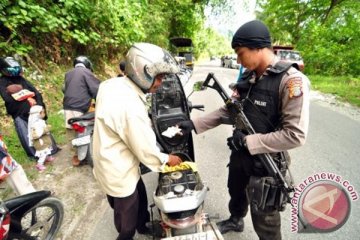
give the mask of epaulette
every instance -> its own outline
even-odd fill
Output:
[[[275,65],[270,67],[267,71],[271,73],[278,74],[286,71],[291,67],[296,65],[293,63],[282,61],[278,61]]]

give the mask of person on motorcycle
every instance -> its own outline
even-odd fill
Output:
[[[173,74],[179,71],[174,59],[167,51],[155,45],[148,43],[135,43],[129,50],[125,58],[126,66],[126,74],[121,81],[117,78],[107,80],[100,84],[96,103],[94,132],[93,137],[93,153],[94,165],[93,172],[102,189],[106,194],[110,205],[114,210],[114,223],[119,235],[117,239],[122,240],[132,239],[136,231],[141,234],[149,234],[150,229],[145,225],[151,219],[147,208],[148,203],[145,186],[140,175],[139,166],[141,162],[153,171],[160,172],[167,165],[173,166],[181,163],[181,159],[174,155],[161,153],[156,141],[156,137],[151,125],[146,102],[146,94],[155,92],[167,74]]]
[[[282,193],[278,185],[274,184],[268,192],[260,190],[268,189],[264,184],[267,179],[271,178],[256,154],[269,153],[277,160],[278,168],[282,173],[286,172],[289,162],[287,155],[287,150],[304,145],[307,136],[309,121],[309,103],[310,81],[305,75],[289,64],[284,64],[277,59],[272,50],[270,33],[266,25],[260,21],[254,20],[242,25],[233,36],[232,47],[237,55],[237,61],[243,65],[247,70],[242,76],[241,81],[235,85],[233,96],[243,102],[243,111],[257,134],[248,134],[242,129],[234,129],[233,136],[227,139],[231,153],[229,165],[228,188],[230,196],[230,201],[228,205],[231,217],[216,224],[222,234],[231,231],[242,232],[244,228],[244,223],[243,219],[246,215],[250,203],[252,222],[259,239],[266,239],[277,240],[281,239],[281,221],[279,211],[284,209],[273,203],[275,199],[281,199]],[[207,115],[190,121],[184,121],[177,124],[185,134],[193,129],[199,134],[223,123],[223,119],[231,115],[225,106]],[[263,208],[257,207],[258,202],[264,202]]]
[[[29,143],[28,132],[28,119],[31,106],[35,105],[40,105],[46,110],[42,95],[28,80],[23,77],[23,68],[15,58],[11,57],[6,57],[4,58],[0,58],[0,94],[4,101],[7,113],[11,116],[14,122],[16,132],[23,148],[29,157],[36,159],[35,150]],[[51,135],[52,143],[52,149],[51,155],[53,155],[60,150],[57,146],[53,137]],[[45,120],[47,119],[47,115],[45,115]]]
[[[88,57],[84,56],[79,56],[74,59],[73,64],[74,68],[65,74],[63,106],[65,119],[65,124],[67,131],[67,136],[69,140],[73,139],[75,136],[75,132],[72,128],[68,123],[69,118],[78,117],[86,113],[90,109],[93,99],[96,99],[100,81],[93,73],[92,64]],[[72,150],[74,154],[72,158],[72,162],[73,166],[78,166],[80,162],[76,153],[76,149],[73,148]]]

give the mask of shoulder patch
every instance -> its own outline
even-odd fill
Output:
[[[287,88],[289,92],[289,98],[298,97],[302,96],[303,94],[302,83],[302,79],[300,77],[296,77],[288,80],[287,84]]]

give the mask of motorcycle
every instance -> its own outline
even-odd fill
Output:
[[[95,112],[89,112],[79,117],[75,117],[68,120],[68,122],[76,132],[76,136],[72,141],[72,146],[76,148],[77,150],[77,155],[79,160],[82,161],[86,160],[88,164],[92,167],[93,167],[92,147],[92,136],[94,127],[95,117]]]
[[[0,240],[10,239],[47,240],[54,239],[63,221],[64,211],[63,205],[59,199],[51,196],[51,191],[39,191],[23,195],[0,202]]]
[[[223,239],[220,232],[215,224],[211,222],[209,215],[204,212],[204,203],[208,189],[206,185],[201,179],[199,173],[195,169],[189,168],[163,173],[159,173],[158,185],[153,195],[154,204],[159,211],[161,228],[165,239]],[[192,109],[203,110],[204,105],[193,105],[185,95],[184,91],[180,78],[176,75],[172,75],[163,80],[161,87],[151,97],[151,106],[150,115],[160,148],[166,153],[177,154],[185,162],[194,163],[195,158],[194,153],[193,141],[191,133],[186,135],[175,135],[172,137],[164,136],[164,132],[173,127],[179,122],[190,119],[190,113]]]

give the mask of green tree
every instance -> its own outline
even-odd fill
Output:
[[[50,0],[14,0],[10,1],[0,0],[0,55],[12,55],[16,53],[25,56],[40,68],[46,69],[49,63],[68,64],[75,55],[85,54],[99,62],[107,62],[125,53],[128,48],[132,43],[142,41],[151,42],[166,48],[169,47],[169,38],[178,36],[192,38],[194,42],[196,55],[204,51],[207,32],[204,27],[205,16],[203,11],[207,5],[211,5],[218,13],[223,5],[228,9],[230,0],[176,0],[172,1],[162,0]]]
[[[304,57],[306,66],[305,71],[309,73],[336,74],[344,75],[348,74],[356,76],[360,74],[360,56],[354,49],[360,48],[359,32],[357,29],[360,23],[360,1],[356,0],[312,0],[308,1],[288,0],[284,0],[280,2],[275,0],[261,0],[258,5],[264,10],[258,14],[258,18],[266,22],[270,28],[274,42],[278,44],[293,45],[302,52]]]

